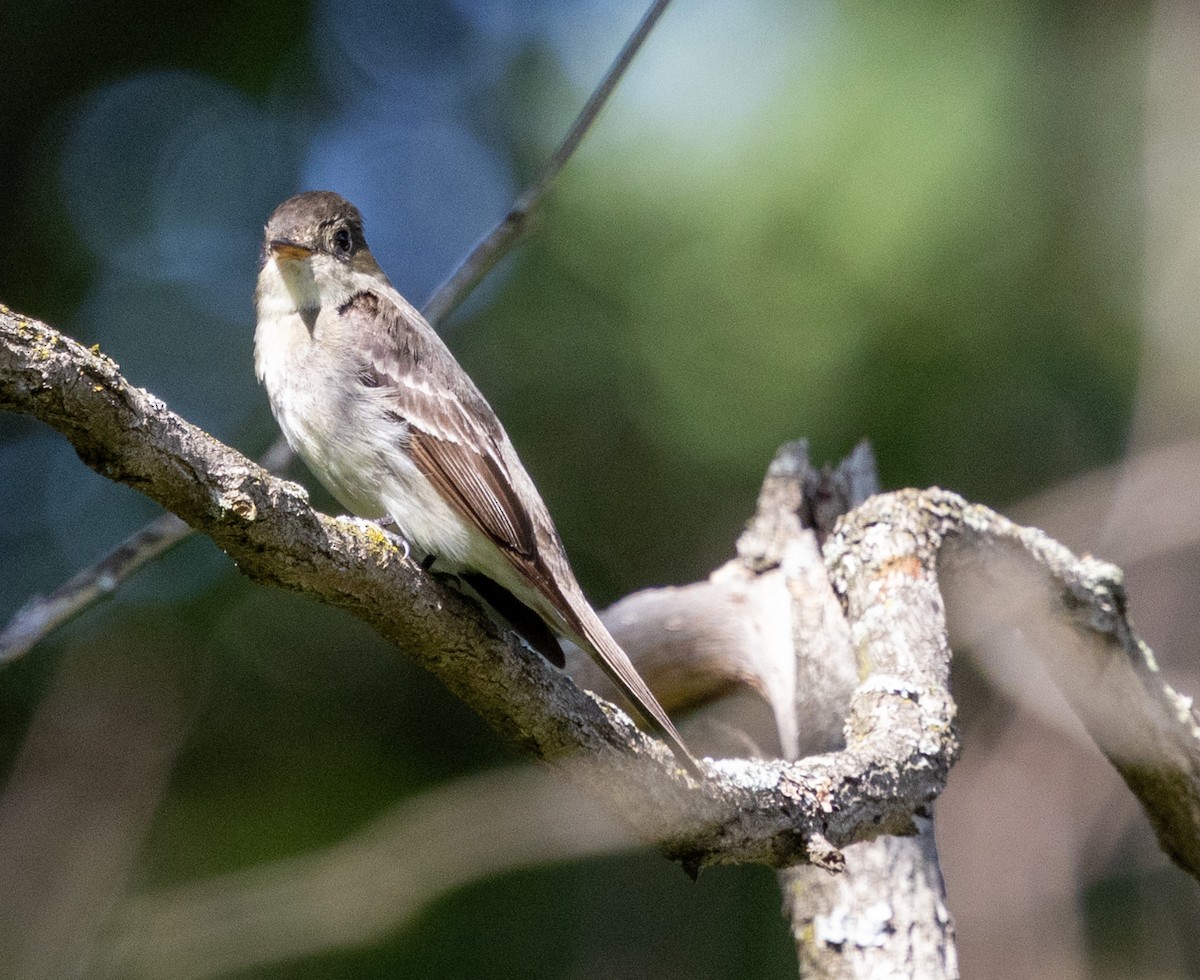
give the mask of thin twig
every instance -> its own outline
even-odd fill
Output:
[[[96,603],[112,595],[127,580],[143,567],[161,557],[191,535],[193,530],[171,512],[160,515],[126,538],[97,561],[83,568],[48,595],[34,595],[22,605],[0,632],[0,667],[24,656],[42,639]],[[259,464],[273,472],[281,472],[290,464],[295,455],[281,436],[260,458]]]
[[[113,593],[135,572],[175,547],[192,533],[191,527],[166,513],[135,532],[92,565],[86,566],[48,596],[35,596],[25,603],[0,632],[0,665],[19,658],[56,629]],[[632,33],[612,65],[579,114],[560,146],[532,183],[515,202],[505,217],[477,244],[453,272],[433,293],[423,311],[428,320],[436,325],[466,297],[529,227],[529,218],[588,131],[670,0],[656,0]],[[259,462],[266,468],[278,473],[292,461],[294,455],[281,437],[268,449]]]
[[[167,512],[152,520],[95,563],[82,569],[48,596],[34,595],[18,610],[0,633],[0,665],[19,658],[47,635],[98,601],[111,595],[120,584],[149,562],[158,558],[190,534],[192,529],[172,513]]]
[[[635,29],[575,120],[560,146],[527,189],[523,192],[506,215],[478,242],[450,276],[434,292],[421,311],[435,325],[446,317],[494,266],[528,228],[531,216],[600,113],[647,37],[671,0],[655,0]]]

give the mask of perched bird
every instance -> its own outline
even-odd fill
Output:
[[[664,737],[682,764],[701,775],[667,714],[597,616],[577,582],[546,507],[494,411],[430,325],[391,285],[367,246],[360,212],[337,193],[308,191],[281,203],[268,220],[256,296],[255,366],[286,440],[341,503],[359,517],[393,520],[406,539],[448,571],[463,575],[482,597],[559,667],[564,663],[555,634],[565,636],[590,653],[648,725]]]

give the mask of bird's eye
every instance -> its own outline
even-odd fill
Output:
[[[353,244],[352,236],[349,230],[343,227],[336,230],[332,237],[332,241],[335,251],[344,255],[349,253]]]

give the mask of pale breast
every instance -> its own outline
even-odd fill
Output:
[[[314,341],[302,317],[296,311],[266,316],[261,309],[255,341],[256,373],[266,389],[274,416],[290,445],[344,507],[356,515],[375,518],[386,516],[379,489],[387,440],[397,433],[380,433],[378,420],[367,417],[370,409],[355,389],[356,380]]]
[[[327,349],[319,340],[323,318],[337,315],[321,310],[311,331],[295,310],[271,313],[260,301],[260,314],[255,340],[256,373],[266,389],[274,416],[290,445],[339,502],[352,514],[373,519],[391,517],[410,544],[444,559],[444,566],[476,565],[472,558],[482,543],[408,457],[406,423],[391,410],[386,390],[364,385],[350,352]]]

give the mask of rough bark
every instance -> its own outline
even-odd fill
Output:
[[[780,870],[778,874],[802,977],[838,980],[903,976],[945,980],[959,976],[953,920],[949,911],[935,843],[931,811],[915,820],[915,836],[885,836],[846,847],[844,872],[832,876],[809,864]],[[803,732],[796,755],[839,749],[843,744],[842,722],[859,676],[850,628],[829,582],[819,544],[834,531],[837,520],[878,490],[873,457],[864,443],[835,470],[818,471],[810,466],[803,443],[781,449],[760,495],[757,516],[739,543],[739,555],[748,562],[766,550],[755,544],[764,527],[776,528],[774,539],[788,542],[785,566],[792,609],[794,654],[798,679],[793,705],[797,728]]]
[[[678,767],[664,747],[638,730],[622,713],[584,693],[494,623],[469,599],[405,559],[398,545],[371,522],[329,517],[312,510],[301,487],[282,481],[169,411],[160,400],[124,380],[115,362],[28,318],[4,310],[0,312],[0,407],[37,416],[63,433],[89,467],[140,490],[210,537],[255,581],[296,590],[360,616],[437,676],[505,737],[589,785],[618,806],[640,833],[693,870],[710,863],[757,861],[776,866],[807,860],[831,868],[841,867],[840,847],[884,833],[910,833],[913,813],[941,791],[955,751],[951,702],[945,690],[915,699],[927,672],[889,678],[886,684],[866,683],[854,694],[853,715],[858,721],[846,750],[791,763],[726,760],[708,765],[711,777],[699,784]]]
[[[305,593],[358,615],[433,672],[507,738],[554,765],[618,809],[639,834],[694,871],[707,864],[758,860],[781,869],[803,968],[824,976],[875,976],[881,963],[905,962],[917,975],[952,976],[955,971],[952,931],[924,813],[943,786],[957,750],[953,703],[947,688],[950,651],[947,624],[967,643],[981,631],[1019,630],[1036,649],[1084,724],[1141,801],[1168,855],[1200,878],[1200,722],[1190,702],[1163,683],[1151,654],[1130,627],[1119,569],[1093,559],[1078,558],[1048,538],[941,490],[905,491],[860,500],[852,467],[807,496],[796,447],[786,447],[768,475],[755,519],[739,542],[739,559],[696,586],[627,600],[623,641],[634,651],[637,631],[659,639],[638,665],[675,691],[674,704],[704,702],[721,689],[747,682],[762,694],[774,714],[776,748],[799,761],[725,760],[708,764],[709,778],[698,783],[616,709],[585,694],[487,617],[469,598],[408,562],[394,540],[372,523],[317,514],[299,486],[282,481],[167,410],[160,400],[125,381],[113,360],[0,306],[0,407],[37,416],[66,435],[88,466],[146,493],[220,545],[251,579]],[[744,606],[757,604],[746,622],[691,643],[670,623],[685,610],[697,628],[720,620],[721,603]],[[828,870],[853,869],[828,889],[799,865],[809,863]],[[695,673],[681,667],[685,647]],[[871,881],[889,890],[881,900]]]

